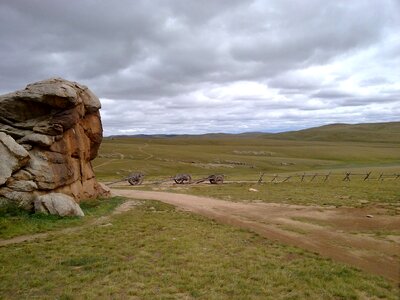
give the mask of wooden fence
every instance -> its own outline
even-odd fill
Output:
[[[269,174],[261,173],[257,183],[262,183],[263,181],[268,182],[282,183],[298,178],[300,182],[313,182],[314,180],[318,180],[318,178],[324,182],[328,181],[332,176],[340,177],[342,181],[351,181],[352,178],[357,177],[363,180],[363,181],[374,180],[382,181],[386,179],[396,180],[400,179],[400,174],[388,174],[380,173],[372,175],[372,172],[362,173],[345,172],[344,174],[337,173],[333,174],[331,172],[323,174],[317,173],[306,174],[308,173],[287,175],[281,174]],[[266,178],[266,180],[263,179]]]
[[[326,173],[312,173],[290,174],[267,174],[264,172],[260,173],[259,177],[257,182],[260,184],[264,182],[277,183],[282,183],[291,181],[291,179],[293,183],[297,178],[297,182],[310,182],[317,181],[325,183],[326,182],[333,177],[335,177],[341,181],[348,182],[356,178],[364,182],[374,180],[378,181],[389,180],[400,180],[400,173],[394,173],[390,174],[378,173],[374,174],[370,171],[371,172],[363,173],[348,172],[342,173],[334,173],[330,172]],[[217,182],[222,184],[224,175],[211,175],[194,181],[182,182],[188,184],[196,184],[204,182],[208,180],[214,176],[222,176],[222,180]],[[175,177],[170,177],[160,181],[152,182],[149,184],[159,184],[170,181],[173,181]],[[106,184],[111,185],[117,183],[129,180],[129,176],[128,177],[112,182]],[[240,182],[238,181],[229,181],[232,182]],[[244,181],[247,182],[255,182],[253,181]],[[135,184],[129,182],[133,185],[137,185]],[[141,180],[140,183],[136,183],[141,185]]]

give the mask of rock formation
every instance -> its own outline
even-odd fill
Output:
[[[35,200],[41,202],[34,205],[42,210],[52,213],[58,209],[48,209],[49,205],[43,205],[42,196],[50,193],[55,194],[43,199],[59,204],[60,200],[55,201],[47,199],[62,199],[58,193],[70,196],[78,202],[83,199],[107,195],[107,190],[96,181],[91,162],[96,157],[102,138],[102,128],[99,110],[100,106],[99,99],[85,86],[59,78],[55,78],[30,84],[23,90],[0,96],[0,196],[17,203],[22,207],[29,210],[33,209]]]

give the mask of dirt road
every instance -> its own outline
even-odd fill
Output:
[[[400,278],[400,243],[399,236],[389,236],[381,238],[369,233],[375,230],[388,231],[400,229],[400,216],[392,216],[384,215],[381,208],[331,208],[312,206],[302,206],[267,203],[239,203],[189,195],[160,192],[132,190],[112,189],[114,194],[137,199],[145,199],[158,200],[175,206],[181,209],[212,218],[219,222],[249,229],[269,239],[296,246],[362,269],[371,273],[381,275],[389,279],[399,282]]]

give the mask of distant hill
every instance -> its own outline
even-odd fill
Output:
[[[143,138],[160,139],[181,138],[219,138],[223,137],[236,136],[236,134],[220,133],[209,133],[205,134],[153,134],[155,135],[148,134],[126,135],[112,135],[104,138],[116,138],[120,139],[127,138]],[[246,135],[246,133],[243,134]]]
[[[400,143],[400,122],[388,122],[386,123],[373,123],[351,124],[333,124],[296,131],[291,131],[280,133],[274,133],[250,132],[238,134],[216,133],[211,133],[198,135],[184,134],[180,135],[176,134],[165,135],[161,134],[155,135],[117,135],[106,137],[109,138],[151,138],[164,140],[173,139],[183,140],[187,139],[196,140],[219,140],[224,141],[227,139],[251,139],[256,140],[269,139],[288,140],[311,141],[324,141],[372,142]]]
[[[334,124],[302,130],[279,133],[277,134],[267,135],[265,136],[272,139],[293,140],[316,141],[340,141],[363,142],[389,142],[400,143],[400,122],[388,122],[386,123],[373,123],[351,124]]]

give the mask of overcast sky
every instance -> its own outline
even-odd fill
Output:
[[[23,88],[29,83],[51,77],[61,77],[84,84],[97,94],[103,104],[101,111],[105,136],[110,134],[237,132],[259,131],[272,132],[309,127],[338,122],[348,123],[400,121],[400,0],[277,0],[273,1],[217,0],[146,0],[142,1],[60,0],[0,0],[0,94]]]

